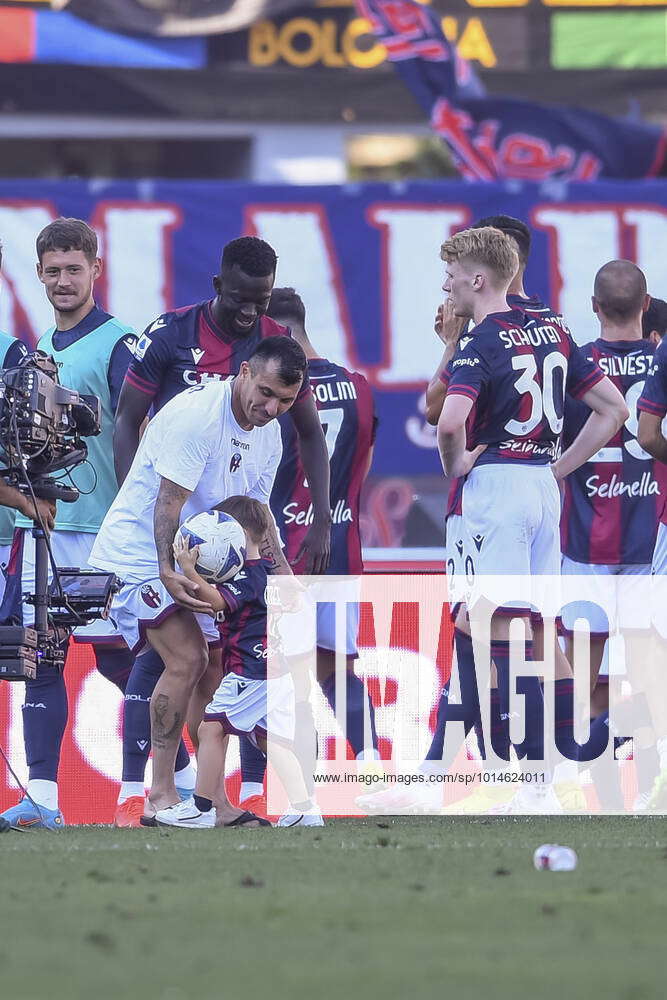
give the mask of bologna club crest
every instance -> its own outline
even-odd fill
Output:
[[[162,604],[160,595],[149,583],[142,586],[140,593],[142,599],[146,605],[152,608],[158,608]]]
[[[230,472],[236,472],[239,468],[241,464],[242,458],[241,454],[237,452],[232,457],[230,463]]]

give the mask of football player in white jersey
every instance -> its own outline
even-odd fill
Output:
[[[267,505],[281,454],[280,428],[275,419],[289,409],[299,393],[307,365],[305,353],[293,339],[279,336],[263,340],[232,382],[213,381],[192,387],[171,400],[148,425],[127,477],[101,528],[91,556],[92,565],[118,574],[125,582],[114,601],[112,613],[130,648],[137,651],[148,641],[166,666],[151,698],[151,736],[153,752],[153,784],[147,804],[147,820],[156,810],[174,805],[179,799],[173,780],[174,761],[191,694],[208,661],[207,635],[215,631],[210,606],[198,598],[198,586],[175,570],[172,549],[175,533],[185,516],[210,509],[230,495],[247,495]],[[274,564],[274,572],[290,572],[280,546],[273,518],[269,515],[269,528],[259,551]]]

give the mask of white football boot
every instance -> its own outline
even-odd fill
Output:
[[[443,786],[438,783],[415,784],[408,786],[396,785],[381,791],[366,793],[355,798],[355,804],[363,811],[369,815],[434,815],[439,813],[442,805],[443,797]]]
[[[158,825],[196,829],[211,829],[215,827],[216,817],[216,810],[213,806],[208,812],[202,812],[195,806],[194,796],[167,808],[157,811],[155,817]]]
[[[489,810],[489,814],[496,815],[560,815],[564,812],[563,807],[554,789],[553,784],[525,784],[509,802],[495,807]]]
[[[279,818],[275,825],[278,827],[292,827],[296,826],[315,827],[323,827],[325,824],[321,812],[318,807],[313,807],[303,812],[288,811]]]

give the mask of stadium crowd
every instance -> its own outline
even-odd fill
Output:
[[[122,581],[108,620],[75,629],[71,641],[92,643],[98,671],[123,692],[122,773],[114,822],[119,827],[162,824],[192,828],[267,824],[264,793],[268,745],[290,802],[278,825],[322,825],[313,778],[316,739],[308,686],[267,676],[267,582],[272,574],[359,576],[363,570],[359,517],[360,493],[371,464],[377,424],[370,387],[363,376],[319,355],[308,337],[305,308],[295,289],[274,287],[278,255],[258,237],[241,237],[225,245],[210,300],[160,315],[140,336],[95,304],[95,284],[103,270],[95,232],[81,219],[58,219],[37,236],[37,272],[54,311],[54,324],[37,346],[57,360],[61,384],[101,398],[102,432],[88,441],[92,481],[77,480],[81,496],[73,503],[34,501],[0,483],[5,585],[0,622],[29,625],[35,612],[22,598],[35,587],[34,522],[48,529],[55,563],[114,572]],[[642,271],[630,261],[610,261],[597,272],[591,298],[601,336],[578,348],[563,318],[523,287],[532,234],[521,220],[495,215],[444,241],[445,299],[434,324],[445,351],[426,393],[427,420],[435,426],[449,493],[446,509],[446,564],[455,616],[455,655],[462,704],[451,702],[449,681],[440,695],[434,737],[420,772],[434,777],[448,771],[459,748],[446,738],[447,722],[463,722],[466,735],[475,732],[481,767],[496,772],[545,758],[541,722],[550,683],[560,760],[539,782],[485,783],[455,811],[547,813],[588,809],[578,778],[582,762],[601,769],[597,795],[606,811],[624,809],[617,767],[603,751],[612,737],[605,679],[610,633],[623,624],[634,718],[643,720],[632,746],[639,788],[635,810],[667,806],[667,721],[663,699],[649,699],[644,644],[656,632],[650,614],[608,622],[589,605],[570,607],[557,624],[530,613],[530,604],[492,610],[489,639],[490,731],[484,731],[479,693],[480,653],[474,623],[489,610],[480,579],[498,573],[522,576],[642,576],[667,574],[667,512],[663,512],[665,494],[667,383],[660,341],[667,328],[667,304],[649,296]],[[58,799],[58,767],[68,711],[66,673],[44,663],[27,683],[22,723],[29,779],[22,800],[1,814],[15,829],[64,826]],[[336,677],[335,604],[319,603],[316,627],[316,679],[333,712],[343,689],[345,736],[360,768],[380,767],[373,701],[357,672],[358,603],[346,617],[344,685]],[[188,516],[213,509],[236,518],[246,534],[246,563],[233,579],[214,587],[197,574],[195,555],[178,542],[179,526]],[[527,662],[552,649],[554,678],[524,677],[525,731],[520,743],[510,735],[510,620],[519,616],[527,623],[521,652]],[[434,780],[406,787],[377,787],[356,801],[369,814],[439,810],[443,784]],[[574,738],[573,650],[581,617],[590,621],[590,735],[583,748]],[[239,737],[242,781],[238,807],[225,794],[224,767],[229,736]],[[28,348],[2,334],[3,368],[15,367]],[[147,798],[143,779],[152,750],[154,778]],[[198,757],[196,768],[182,735],[185,725]],[[280,710],[267,720],[267,687]]]

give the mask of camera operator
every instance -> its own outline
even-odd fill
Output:
[[[119,393],[136,339],[132,331],[96,305],[93,295],[94,283],[103,271],[95,232],[82,220],[60,218],[46,227],[37,237],[37,274],[54,309],[55,324],[39,341],[38,347],[56,360],[61,384],[80,393],[93,394],[101,399],[102,429],[98,436],[87,438],[88,461],[70,474],[81,496],[73,503],[58,502],[54,521],[49,515],[49,505],[40,501],[46,527],[53,527],[49,543],[57,566],[88,567],[88,557],[100,525],[117,491],[112,442],[114,416]],[[39,827],[61,828],[65,822],[59,809],[57,778],[61,745],[68,714],[67,695],[62,671],[41,662],[35,680],[27,680],[23,718],[24,742],[29,771],[28,796],[2,814],[16,829]],[[17,516],[5,597],[0,612],[0,624],[33,624],[34,608],[21,604],[21,593],[34,592],[34,540],[30,531],[30,504],[23,500],[23,513]],[[98,621],[75,630],[74,640],[93,643],[97,669],[123,691],[134,659],[110,622]]]
[[[29,518],[33,518],[35,509],[33,502],[19,491],[0,479],[0,568],[0,602],[5,591],[5,569],[8,563],[17,510]],[[0,330],[0,369],[14,368],[27,354],[28,350],[22,341]],[[55,504],[50,501],[38,500],[38,515],[49,530],[53,528],[55,508]],[[2,264],[2,244],[0,244],[0,271]],[[4,455],[0,449],[0,466],[4,461]]]

